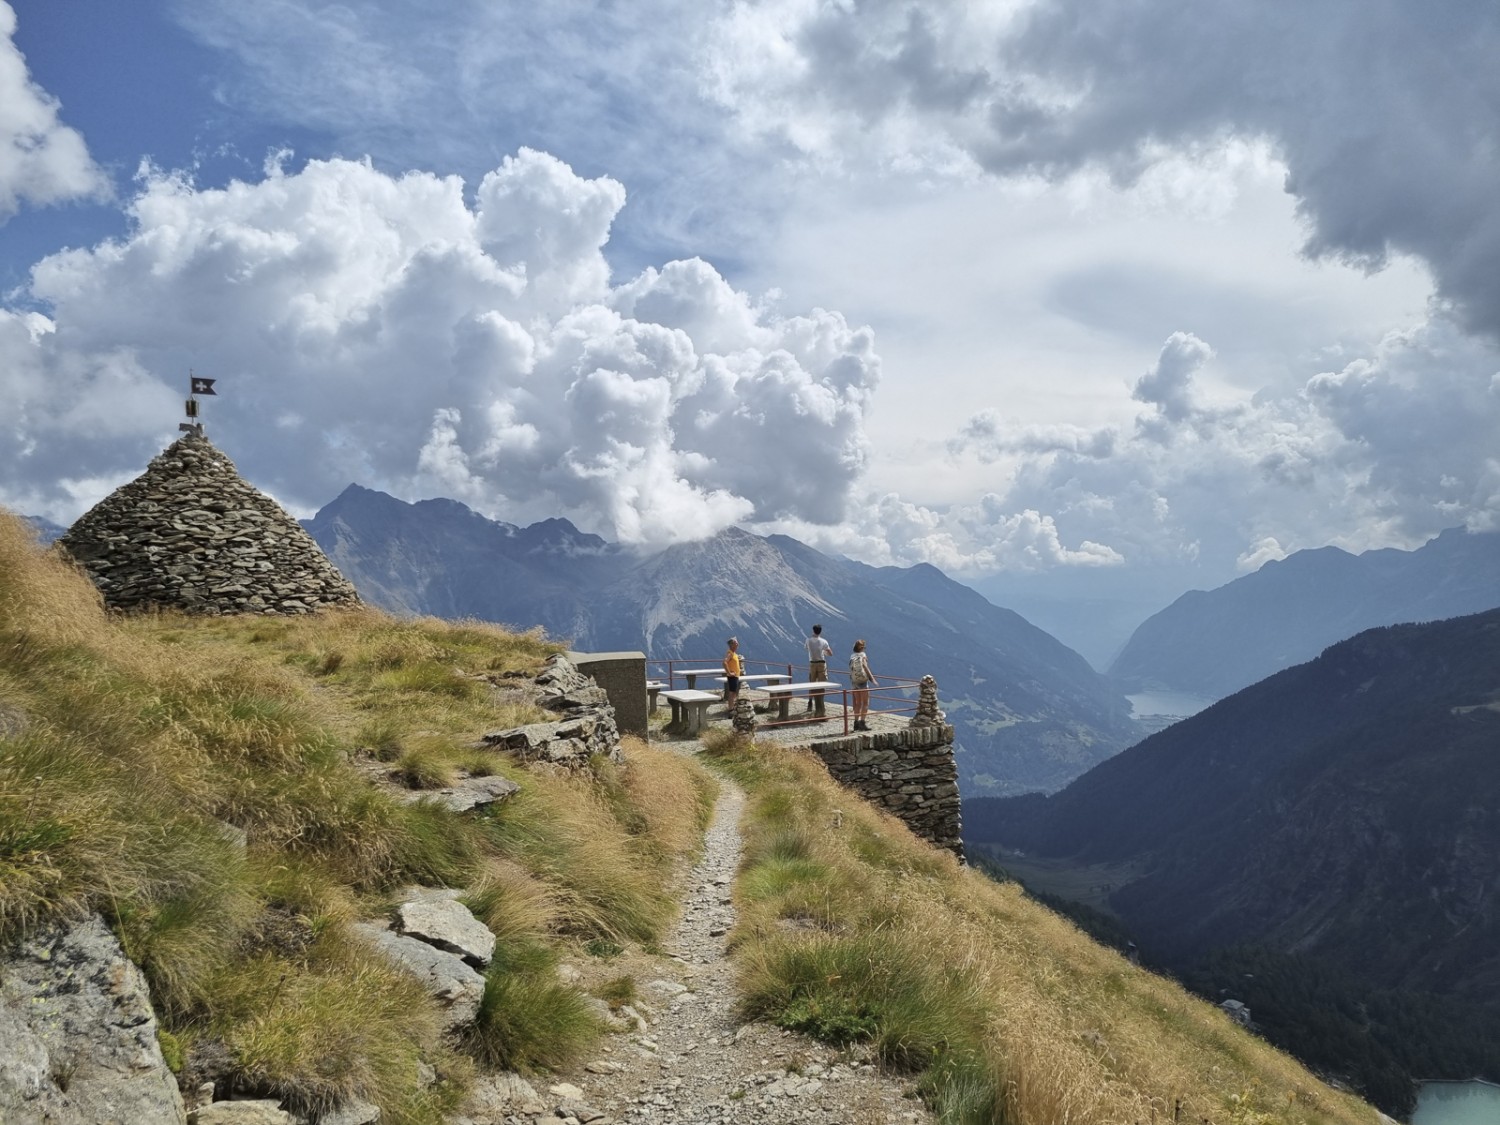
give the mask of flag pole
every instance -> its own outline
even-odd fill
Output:
[[[204,428],[199,418],[199,408],[198,395],[216,395],[214,388],[215,379],[195,376],[190,367],[189,374],[189,394],[185,404],[186,415],[188,422],[179,424],[179,430],[199,436],[204,436]]]

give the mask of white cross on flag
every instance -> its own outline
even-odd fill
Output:
[[[211,378],[193,377],[190,379],[191,385],[191,393],[195,395],[217,395],[213,388],[216,380]]]

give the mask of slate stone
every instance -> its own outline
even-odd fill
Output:
[[[403,935],[371,923],[359,923],[352,928],[395,965],[421,980],[441,1008],[445,1030],[452,1030],[472,1023],[484,991],[484,978],[457,955],[444,951],[415,938]]]

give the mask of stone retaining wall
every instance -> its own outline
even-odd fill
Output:
[[[964,858],[961,836],[961,810],[953,745],[954,727],[942,723],[892,731],[858,734],[812,742],[808,747],[820,758],[836,781],[905,822],[915,834]]]

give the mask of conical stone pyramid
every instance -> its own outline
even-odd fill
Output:
[[[200,434],[187,434],[156,457],[141,476],[116,490],[74,523],[57,544],[86,569],[109,606],[120,609],[172,609],[201,614],[302,614],[326,607],[359,605],[359,596],[300,525],[274,501],[245,482],[231,461]]]

